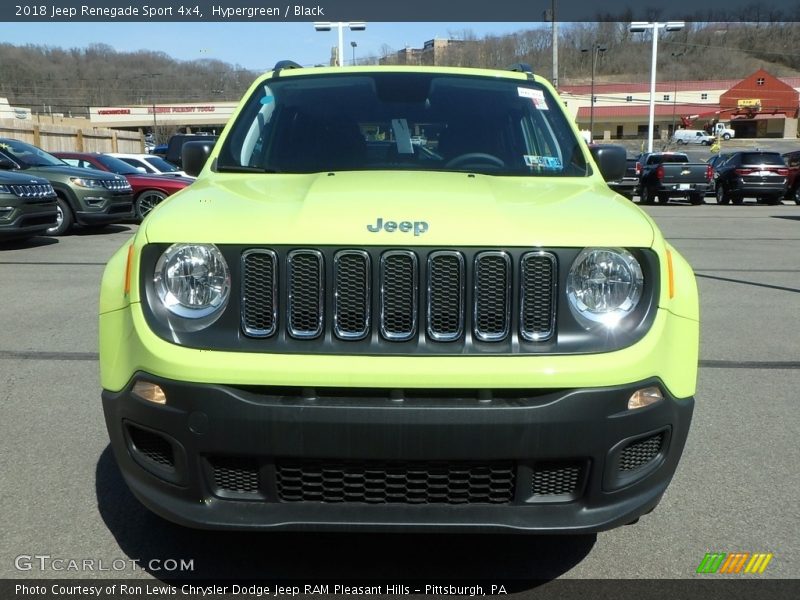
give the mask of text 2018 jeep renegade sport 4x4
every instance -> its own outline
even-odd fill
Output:
[[[604,184],[625,171],[625,153],[616,147],[586,147],[551,86],[521,65],[513,71],[409,67],[301,68],[282,62],[253,85],[213,149],[186,148],[187,168],[206,163],[195,184],[162,202],[106,267],[100,303],[100,346],[104,412],[115,456],[132,492],[151,510],[177,523],[204,528],[440,530],[571,532],[598,531],[631,522],[657,505],[676,469],[689,429],[695,393],[698,343],[698,298],[693,272],[646,214]]]

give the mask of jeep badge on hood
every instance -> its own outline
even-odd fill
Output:
[[[391,221],[385,221],[379,217],[375,225],[366,225],[369,232],[379,232],[384,229],[387,233],[392,233],[399,230],[401,232],[414,232],[414,236],[418,236],[426,232],[429,227],[427,222],[423,221],[403,221],[399,222]]]

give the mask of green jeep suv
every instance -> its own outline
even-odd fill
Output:
[[[133,202],[132,189],[125,177],[92,169],[83,169],[72,167],[38,147],[14,139],[0,138],[0,169],[20,171],[30,175],[42,177],[50,182],[57,195],[57,223],[46,231],[48,235],[61,235],[67,232],[74,223],[89,226],[101,226],[117,222],[133,217]]]
[[[644,212],[605,185],[625,172],[625,152],[618,147],[587,147],[551,85],[522,64],[510,70],[420,67],[304,68],[281,62],[253,84],[212,150],[209,143],[184,147],[184,167],[200,174],[195,184],[159,205],[105,268],[100,301],[100,360],[103,406],[114,455],[133,494],[156,513],[187,526],[230,529],[321,529],[591,532],[629,523],[656,507],[678,466],[693,412],[698,356],[698,297],[693,271]]]
[[[57,214],[55,191],[47,180],[39,177],[33,177],[15,173],[0,172],[0,241],[10,239],[22,239],[42,234],[56,224]]]

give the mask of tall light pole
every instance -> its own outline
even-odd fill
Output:
[[[343,31],[346,26],[352,31],[362,31],[366,29],[366,22],[315,22],[314,25],[316,31],[329,31],[335,26],[338,30],[338,45],[337,66],[343,66],[344,58],[343,59],[344,51]]]
[[[672,124],[672,135],[675,136],[675,123],[676,113],[677,91],[678,78],[677,77],[677,71],[673,71],[674,83],[673,105]],[[671,53],[671,55],[674,59],[684,55],[685,51],[676,53],[676,52]]]
[[[652,152],[653,144],[656,76],[658,31],[663,28],[667,31],[677,31],[683,29],[686,24],[682,21],[671,21],[666,23],[652,22],[632,22],[630,26],[630,31],[634,33],[652,30],[652,47],[651,70],[650,101],[648,136],[648,152]]]
[[[590,49],[582,49],[581,52],[584,53],[592,52],[591,74],[590,121],[590,135],[593,140],[594,111],[595,97],[594,88],[596,63],[598,54],[606,51],[607,47],[595,42]]]
[[[350,44],[352,48],[352,65],[354,66],[356,63],[355,54],[355,50],[357,46],[357,42],[355,41],[351,41]]]

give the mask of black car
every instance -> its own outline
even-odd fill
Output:
[[[627,163],[625,175],[620,179],[607,182],[608,186],[613,190],[621,195],[626,197],[632,200],[637,191],[639,179],[636,167],[637,158],[627,158]]]
[[[770,204],[780,204],[786,193],[789,170],[780,154],[776,152],[757,151],[734,152],[730,157],[716,168],[715,186],[717,202],[721,204],[741,204],[745,197],[754,197],[759,202]]]
[[[716,196],[716,187],[715,183],[717,175],[716,171],[726,160],[732,156],[732,153],[728,152],[726,153],[720,153],[711,157],[705,162],[712,167],[712,175],[713,179],[712,184],[706,192],[706,196]]]

